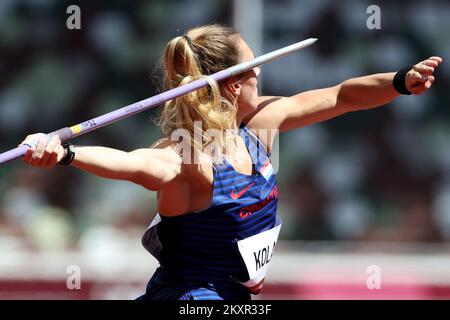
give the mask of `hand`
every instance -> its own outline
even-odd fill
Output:
[[[406,74],[405,83],[407,90],[415,95],[419,95],[423,93],[429,89],[432,85],[435,80],[435,78],[432,74],[443,60],[442,58],[437,56],[433,56],[413,66],[413,68]]]
[[[27,136],[26,138],[19,146],[26,144],[32,146],[36,146],[29,149],[24,156],[23,159],[24,162],[36,167],[47,168],[49,169],[53,167],[64,157],[65,151],[62,145],[61,146],[61,141],[58,135],[54,135],[50,140],[47,135],[42,133],[38,133],[31,135]]]

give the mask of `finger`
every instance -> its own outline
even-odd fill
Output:
[[[19,147],[25,145],[27,142],[28,141],[30,140],[30,135],[29,135],[17,146]]]
[[[443,59],[441,57],[437,56],[434,56],[430,57],[427,59],[437,61],[439,64],[443,62]]]
[[[429,76],[427,81],[424,83],[418,83],[410,88],[410,92],[416,95],[419,95],[431,88],[435,79],[433,76]]]
[[[32,156],[34,151],[34,149],[30,148],[26,151],[26,152],[23,158],[23,161],[26,163],[30,163],[31,161]]]
[[[58,160],[58,153],[54,152],[50,154],[50,156],[46,164],[45,163],[45,168],[50,169],[54,167],[57,164]]]
[[[426,60],[422,62],[420,62],[424,65],[435,68],[439,65],[439,62],[435,60],[427,59],[429,60]]]
[[[432,86],[435,79],[433,76],[430,76],[429,75],[428,80],[425,84],[425,88],[428,89]]]
[[[433,73],[434,71],[434,67],[428,66],[422,63],[414,65],[413,70],[418,72],[422,74],[426,74],[428,75]]]
[[[38,140],[46,135],[42,133],[40,133],[36,134],[28,135],[25,139],[25,140],[20,143],[19,146],[27,145],[28,146],[33,147],[33,149],[35,149],[37,145]]]
[[[429,79],[426,77],[424,78],[420,77],[419,79],[415,78],[408,82],[407,89],[412,93],[416,93],[417,90],[419,90],[419,88],[423,87],[427,80]]]
[[[419,82],[426,82],[428,79],[428,75],[422,75],[421,73],[414,70],[412,70],[411,72],[410,70],[411,80],[413,82],[412,85],[416,85],[418,81]]]
[[[36,146],[39,140],[39,138],[45,137],[45,134],[41,133],[37,133],[37,134],[28,135],[19,145],[19,146],[23,146],[25,145],[29,147],[22,158],[22,160],[26,163],[30,164],[32,163],[33,155],[36,151]]]
[[[48,139],[45,137],[43,137],[39,139],[36,146],[36,150],[34,154],[34,157],[42,158],[43,155],[45,151],[45,149],[48,143]]]
[[[47,148],[43,153],[42,157],[39,162],[39,165],[45,167],[46,167],[47,164],[52,154],[52,153],[47,151]]]
[[[47,143],[47,138],[45,137],[43,137],[38,141],[35,152],[33,154],[31,162],[32,165],[36,165],[37,166],[41,164],[42,163],[41,160],[43,159],[45,150]]]
[[[58,155],[56,152],[56,148],[59,143],[60,145],[60,140],[58,136],[53,136],[50,141],[47,145],[44,154],[42,161],[42,165],[46,167],[50,166],[51,168],[54,164],[50,163],[56,159]]]
[[[62,160],[62,159],[64,156],[65,151],[63,146],[61,144],[57,146],[57,161],[56,161],[57,163]]]

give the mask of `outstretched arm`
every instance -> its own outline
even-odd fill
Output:
[[[333,87],[303,92],[290,97],[261,97],[258,110],[246,119],[249,126],[257,128],[275,128],[281,131],[288,131],[318,122],[330,119],[348,112],[373,108],[389,103],[400,95],[393,86],[394,72],[371,75],[349,79]],[[405,76],[405,86],[410,92],[416,95],[420,95],[431,87],[435,79],[432,74],[442,61],[441,57],[432,57],[418,63]]]
[[[153,191],[161,189],[164,185],[177,177],[181,170],[181,159],[178,155],[170,146],[165,143],[161,143],[153,148],[138,149],[131,152],[126,152],[119,150],[105,147],[89,146],[75,147],[75,157],[71,165],[92,174],[109,179],[126,180],[133,182]],[[38,139],[37,148],[28,150],[23,159],[25,162],[37,167],[52,168],[63,158],[64,151],[58,136],[54,136],[51,140],[47,142],[45,134],[36,134],[27,137],[22,144],[28,143],[32,145],[31,141]]]

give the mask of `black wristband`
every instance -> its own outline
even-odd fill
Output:
[[[62,145],[66,151],[66,155],[60,160],[58,164],[67,166],[71,164],[71,163],[75,157],[75,155],[74,146],[71,144],[67,142],[64,142]]]
[[[411,65],[406,67],[399,70],[395,75],[393,81],[393,85],[396,91],[401,94],[406,95],[411,95],[412,93],[408,91],[405,84],[406,74],[412,69],[414,65]]]

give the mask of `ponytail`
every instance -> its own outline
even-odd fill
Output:
[[[236,32],[230,28],[218,25],[209,25],[189,30],[185,35],[174,38],[167,45],[163,56],[164,76],[164,86],[166,91],[202,78],[207,79],[208,87],[194,91],[165,103],[159,122],[163,134],[168,137],[176,129],[187,129],[193,138],[196,121],[201,121],[202,130],[217,129],[222,133],[219,145],[224,146],[228,129],[235,129],[235,122],[237,109],[236,102],[229,97],[222,97],[219,83],[208,76],[238,63],[238,50],[236,44]],[[202,148],[210,142],[208,136],[202,135]]]

